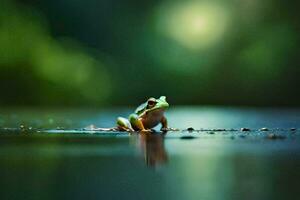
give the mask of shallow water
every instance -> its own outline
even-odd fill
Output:
[[[0,117],[0,184],[1,188],[0,199],[145,199],[278,199],[295,199],[298,193],[300,173],[300,138],[299,129],[291,130],[292,126],[298,129],[300,121],[300,111],[293,109],[285,110],[263,109],[178,107],[168,111],[167,116],[171,126],[182,130],[192,126],[199,131],[182,131],[170,132],[165,135],[158,133],[151,135],[143,135],[85,130],[82,129],[91,124],[101,127],[110,127],[114,125],[114,120],[119,114],[125,116],[129,114],[130,110],[122,109],[95,111],[81,110],[34,110],[30,109],[16,110],[2,110]],[[240,127],[247,127],[252,131],[240,131]],[[269,131],[260,131],[261,127],[268,127]]]

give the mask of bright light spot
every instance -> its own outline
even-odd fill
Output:
[[[229,10],[223,5],[215,3],[192,1],[193,2],[170,3],[164,5],[159,9],[158,14],[158,29],[162,32],[175,40],[184,46],[191,49],[199,49],[211,46],[217,42],[220,41],[226,30],[228,26],[229,18]]]

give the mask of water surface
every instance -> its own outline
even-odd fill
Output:
[[[170,132],[165,135],[158,133],[150,135],[89,131],[82,129],[91,124],[101,127],[108,127],[113,126],[115,117],[119,115],[125,116],[130,113],[130,109],[120,109],[96,111],[80,110],[56,110],[8,109],[1,112],[0,121],[0,184],[1,188],[0,199],[138,199],[261,199],[296,199],[299,188],[300,166],[300,139],[298,130],[290,129],[299,127],[300,111],[295,109],[281,110],[268,109],[218,108],[209,107],[205,108],[182,107],[171,109],[166,113],[171,126],[184,130],[177,132]],[[192,127],[199,131],[185,131],[187,127]],[[239,131],[243,127],[247,127],[252,131]],[[269,131],[259,131],[263,127],[268,127]]]

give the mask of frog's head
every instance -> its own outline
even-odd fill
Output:
[[[169,107],[169,105],[167,101],[166,102],[166,98],[165,96],[161,96],[161,97],[157,99],[153,98],[154,97],[147,99],[149,100],[145,103],[147,103],[147,107],[146,109],[148,112],[151,111],[159,109],[162,109],[163,110]]]

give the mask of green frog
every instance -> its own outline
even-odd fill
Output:
[[[151,129],[158,125],[160,122],[162,125],[161,129],[162,131],[166,131],[168,130],[168,126],[166,117],[164,116],[164,112],[169,106],[165,96],[161,96],[160,98],[156,99],[152,97],[150,98],[144,103],[137,107],[134,113],[130,115],[128,119],[122,117],[118,117],[117,121],[118,129],[122,131],[129,131],[131,132],[136,131],[145,132],[149,132],[153,131]]]

